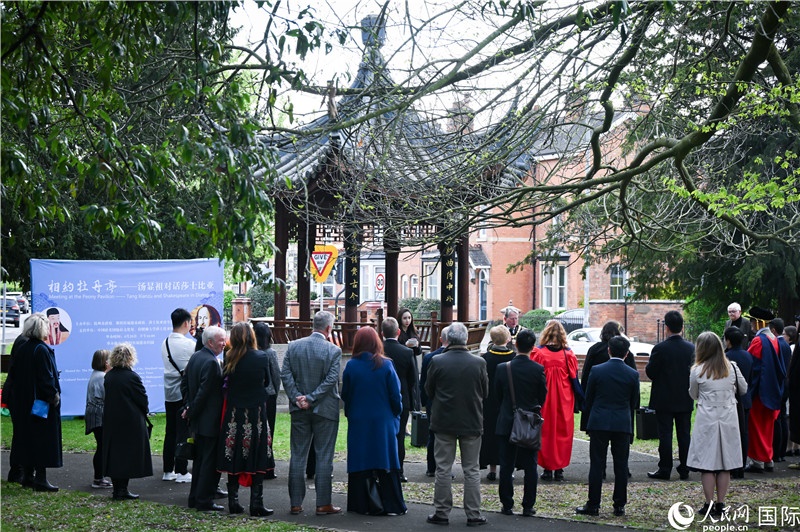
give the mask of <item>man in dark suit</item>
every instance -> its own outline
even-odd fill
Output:
[[[468,332],[466,326],[458,321],[448,326],[447,337],[449,345],[444,352],[434,357],[429,364],[425,390],[432,402],[430,428],[436,432],[435,447],[436,471],[434,497],[435,513],[428,516],[427,523],[439,525],[449,525],[449,512],[452,508],[452,480],[451,473],[457,447],[460,447],[462,468],[464,475],[464,506],[468,526],[480,526],[487,523],[480,510],[481,500],[479,458],[483,425],[483,401],[488,395],[488,376],[485,359],[472,354],[466,347]]]
[[[184,414],[194,435],[195,455],[193,462],[193,472],[188,502],[190,508],[194,507],[199,511],[223,511],[224,507],[213,502],[220,476],[216,471],[216,454],[222,405],[222,374],[217,356],[222,353],[226,342],[225,330],[216,326],[210,326],[204,330],[202,338],[204,347],[192,355],[185,369],[181,383],[181,393],[186,403]]]
[[[306,488],[304,476],[309,449],[313,442],[316,458],[315,483],[317,516],[341,513],[341,508],[332,505],[332,485],[333,459],[339,423],[339,404],[340,398],[338,390],[342,350],[328,340],[332,330],[334,319],[331,313],[320,310],[313,318],[313,331],[310,336],[290,343],[283,361],[281,376],[289,402],[291,418],[291,432],[290,441],[291,455],[288,486],[291,506],[290,513],[294,515],[301,514]]]
[[[389,317],[382,322],[381,327],[384,339],[384,354],[392,360],[401,384],[402,406],[399,429],[397,434],[398,452],[401,469],[401,482],[407,482],[403,468],[405,453],[405,440],[407,424],[411,410],[420,411],[420,405],[414,403],[414,398],[418,396],[417,392],[418,386],[418,376],[415,370],[413,350],[401,344],[396,340],[399,335],[399,324],[395,318]]]
[[[745,350],[754,337],[755,333],[752,329],[752,325],[749,319],[745,319],[742,315],[742,310],[740,304],[735,301],[728,306],[727,311],[729,318],[726,322],[725,329],[729,327],[738,327],[744,336],[744,340],[742,346]]]
[[[524,471],[524,489],[522,501],[522,515],[528,517],[535,515],[535,508],[538,475],[537,470],[537,451],[517,446],[509,443],[513,422],[513,404],[526,411],[532,411],[544,404],[547,391],[543,366],[531,360],[530,355],[537,339],[533,331],[524,329],[518,332],[516,340],[517,355],[507,363],[502,363],[497,366],[493,384],[495,388],[500,406],[496,423],[495,434],[498,444],[500,472],[499,483],[499,497],[502,504],[501,514],[513,516],[513,474],[515,467],[521,466]],[[507,366],[511,368],[514,390],[513,402]]]
[[[725,354],[729,360],[736,362],[738,368],[748,385],[748,392],[743,396],[737,396],[737,400],[742,404],[742,414],[739,420],[739,425],[743,457],[743,464],[747,463],[748,441],[748,423],[749,413],[752,406],[752,392],[749,385],[752,381],[753,359],[752,355],[743,348],[744,343],[748,341],[741,328],[734,326],[726,327],[724,332]],[[741,467],[731,471],[731,477],[736,478],[744,478],[744,471]]]
[[[659,455],[658,470],[648,473],[648,478],[669,480],[673,464],[672,443],[672,427],[674,422],[678,445],[679,464],[677,468],[681,481],[689,478],[689,470],[686,463],[690,442],[691,416],[694,403],[688,392],[690,369],[694,361],[694,345],[682,338],[683,316],[677,311],[670,311],[665,314],[664,322],[671,336],[653,347],[645,372],[652,382],[651,394],[649,406],[655,410],[659,440]]]
[[[630,348],[630,342],[620,335],[610,339],[608,343],[609,361],[593,367],[589,375],[584,406],[584,411],[588,418],[587,431],[590,437],[590,463],[588,500],[585,506],[576,508],[576,513],[586,515],[598,515],[601,497],[602,480],[606,468],[607,450],[610,442],[614,466],[613,512],[616,517],[625,515],[625,505],[627,501],[628,462],[633,426],[631,411],[639,405],[639,374],[623,362]]]
[[[423,356],[419,384],[421,401],[425,407],[429,420],[431,415],[431,400],[425,391],[425,384],[427,377],[427,372],[431,359],[435,356],[442,353],[447,347],[447,327],[444,327],[441,332],[440,339],[441,344],[439,348]],[[426,459],[427,463],[426,472],[427,477],[435,477],[436,464],[434,455],[435,432],[429,429],[428,434],[429,435],[426,452]]]

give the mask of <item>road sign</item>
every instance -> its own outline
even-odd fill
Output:
[[[331,272],[338,256],[338,250],[335,246],[329,245],[317,245],[311,254],[310,261],[311,271],[316,281],[320,283],[324,283]]]
[[[385,289],[385,275],[382,273],[378,273],[376,276],[375,285],[376,291],[379,292],[383,292]]]

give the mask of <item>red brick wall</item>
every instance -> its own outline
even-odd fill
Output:
[[[624,325],[627,336],[646,343],[656,343],[658,336],[657,324],[658,320],[662,320],[667,311],[674,310],[683,311],[683,301],[663,300],[641,301],[630,301],[626,306],[623,301],[607,300],[590,300],[590,326],[595,327],[601,327],[607,320],[615,320]],[[625,326],[626,321],[627,314],[627,326]]]

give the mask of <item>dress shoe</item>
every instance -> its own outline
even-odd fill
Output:
[[[540,477],[541,480],[549,481],[553,479],[553,471],[551,470],[544,470]]]
[[[744,472],[742,468],[739,468],[732,471],[731,472],[731,478],[738,479],[743,479],[744,477]]]
[[[196,506],[197,511],[205,512],[208,511],[217,511],[221,512],[225,510],[224,506],[213,503],[209,503],[211,504],[199,505]]]
[[[316,507],[316,515],[330,515],[337,514],[341,513],[342,509],[331,504],[323,506]]]
[[[60,489],[58,487],[51,484],[46,480],[42,481],[34,481],[32,485],[35,491],[44,492],[56,492]]]
[[[267,472],[264,478],[264,480],[272,480],[277,478],[277,477],[274,471],[271,471]]]
[[[711,511],[711,515],[716,518],[718,518],[722,516],[725,511],[725,503],[720,502],[716,502],[713,506]]]
[[[670,480],[670,471],[658,470],[656,471],[647,473],[648,478],[662,480]]]
[[[773,472],[774,470],[774,462],[771,461],[764,464],[764,471],[767,472]]]
[[[756,473],[763,474],[765,470],[764,468],[756,465],[752,463],[750,463],[745,467],[743,471],[747,473]]]
[[[486,477],[487,480],[490,481],[494,481],[497,479],[496,472],[489,472]]]
[[[218,487],[215,493],[213,498],[216,499],[224,498],[228,496],[228,492]]]
[[[293,515],[297,515],[302,514],[303,511],[302,506],[291,506],[290,510],[290,514]]]
[[[710,511],[713,507],[712,503],[707,502],[698,510],[697,515],[700,517],[704,517],[708,515],[709,515]]]
[[[405,483],[407,483],[408,482],[408,478],[406,476],[402,475],[400,477],[400,482]]]
[[[578,507],[575,509],[575,513],[580,515],[599,516],[599,507],[586,505],[584,506]]]
[[[619,517],[621,516],[625,516],[625,510],[624,506],[614,506],[613,509],[613,515]]]
[[[506,507],[502,508],[500,513],[504,515],[514,515],[512,509],[510,508],[504,508]]]
[[[557,481],[563,481],[564,479],[564,474],[563,469],[559,469],[554,472],[553,480]]]
[[[449,519],[440,517],[435,514],[432,514],[427,517],[426,522],[431,524],[440,525],[449,525]]]
[[[679,476],[680,480],[688,480],[689,478],[689,472],[687,471],[682,471],[684,472],[679,472]]]
[[[435,477],[435,471],[426,471],[426,477]]]
[[[536,512],[537,511],[533,508],[529,508],[531,509],[523,509],[522,514],[522,516],[527,517],[531,517],[535,516]]]
[[[132,493],[126,489],[122,491],[116,491],[112,493],[112,500],[134,500],[139,499],[139,495]]]
[[[485,525],[489,522],[488,521],[486,517],[481,516],[476,518],[471,518],[467,520],[467,526],[470,527],[475,527]]]

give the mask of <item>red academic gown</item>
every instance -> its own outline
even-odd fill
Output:
[[[763,371],[759,373],[759,378],[762,382],[758,383],[756,390],[752,397],[752,407],[749,414],[748,431],[748,455],[751,459],[763,462],[770,462],[773,458],[773,445],[774,423],[778,416],[779,411],[767,407],[762,400],[761,393],[761,387],[770,386]],[[748,351],[763,367],[762,354],[762,335],[757,335],[748,347]],[[769,340],[777,355],[780,351],[777,339],[772,336]],[[749,383],[750,388],[757,383]]]
[[[570,349],[554,351],[547,347],[543,346],[533,349],[530,358],[544,367],[547,389],[547,395],[542,411],[544,422],[542,428],[542,444],[538,456],[538,465],[548,470],[558,470],[568,466],[571,459],[574,431],[574,398],[570,378],[577,376],[577,359]]]

